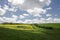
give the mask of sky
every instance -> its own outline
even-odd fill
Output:
[[[60,23],[60,0],[0,0],[0,23],[6,23],[4,22],[13,23]]]

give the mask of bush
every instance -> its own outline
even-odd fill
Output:
[[[51,27],[43,26],[37,25],[39,24],[33,24],[37,27],[47,29],[54,29]]]
[[[25,26],[17,26],[17,28],[25,28]]]

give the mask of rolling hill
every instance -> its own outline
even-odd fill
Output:
[[[47,24],[0,24],[0,40],[60,40],[60,23],[49,23]]]

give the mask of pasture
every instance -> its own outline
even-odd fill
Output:
[[[0,24],[0,40],[60,40],[60,23],[48,23],[46,24]]]

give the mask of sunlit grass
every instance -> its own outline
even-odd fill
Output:
[[[18,25],[18,24],[0,24],[0,40],[60,40],[60,24],[37,24],[37,26],[35,24],[20,24]],[[47,27],[52,27],[53,29],[49,29],[49,28],[47,28]],[[18,27],[19,26],[19,27]],[[39,26],[39,27],[38,27]],[[46,27],[46,28],[45,28]],[[47,29],[46,28],[47,28]]]
[[[16,25],[18,24],[14,25],[8,24],[9,25],[5,24],[6,25],[1,24],[0,27],[8,28],[11,29],[22,30],[33,30],[33,27],[30,25],[24,24],[26,25]],[[20,28],[16,27],[19,26],[20,26]],[[22,26],[23,26],[23,27],[22,28]]]

